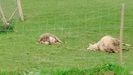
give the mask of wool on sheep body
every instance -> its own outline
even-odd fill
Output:
[[[53,35],[49,33],[45,33],[43,34],[39,37],[38,42],[41,44],[54,44],[62,42],[61,41],[59,38],[54,35]]]
[[[101,40],[94,44],[90,44],[88,48],[87,49],[91,50],[95,50],[93,51],[97,50],[109,52],[118,52],[119,50],[119,44],[120,44],[118,39],[114,38],[110,36],[103,36],[105,37],[101,38]]]

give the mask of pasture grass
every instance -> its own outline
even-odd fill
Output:
[[[111,35],[115,37],[119,37],[120,14],[121,0],[114,1],[112,0],[22,0],[22,4],[24,13],[25,20],[26,21],[22,22],[19,20],[14,20],[12,25],[14,26],[14,31],[16,32],[9,32],[1,34],[0,35],[0,70],[2,71],[6,71],[2,74],[5,75],[16,75],[20,73],[21,74],[26,71],[30,71],[34,69],[36,69],[40,70],[44,68],[45,69],[52,70],[49,68],[59,68],[57,67],[64,69],[65,67],[69,68],[78,67],[79,69],[86,68],[92,68],[97,65],[99,64],[110,63],[118,63],[119,58],[119,54],[117,53],[108,53],[96,51],[96,52],[86,50],[88,46],[89,43],[93,43],[99,40],[102,36],[107,35]],[[133,39],[132,41],[133,35],[133,29],[132,17],[133,7],[132,5],[133,1],[131,0],[126,0],[125,3],[126,7],[125,11],[125,15],[124,38],[124,42],[133,45]],[[37,44],[37,40],[40,35],[45,32],[49,32],[58,36],[63,42],[62,44],[58,45],[43,45]],[[133,58],[133,51],[131,46],[128,51],[124,51],[123,54],[124,61],[123,62],[125,67],[129,70],[133,70],[133,61],[132,56]],[[12,74],[13,70],[14,71],[16,72]]]

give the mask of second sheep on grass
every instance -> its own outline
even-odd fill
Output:
[[[52,34],[48,33],[45,33],[41,35],[38,40],[38,43],[43,44],[50,44],[48,45],[54,44],[61,43],[61,40],[56,36]]]
[[[120,48],[119,47],[120,43],[119,40],[110,36],[105,36],[101,38],[99,42],[98,40],[98,42],[94,44],[90,44],[88,48],[87,49],[91,50],[95,50],[93,51],[98,50],[108,52],[119,52]]]

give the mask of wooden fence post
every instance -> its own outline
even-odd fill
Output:
[[[119,55],[120,62],[119,60],[120,64],[123,64],[123,50],[122,52],[123,46],[122,47],[123,39],[123,32],[124,28],[123,30],[124,26],[124,13],[125,7],[124,2],[121,7],[121,16],[120,29],[120,57]]]
[[[5,26],[8,26],[9,24],[7,21],[2,9],[1,4],[0,6],[0,15],[2,16],[2,20]]]
[[[23,22],[24,20],[23,11],[22,10],[21,1],[19,0],[17,0],[17,6],[20,17]]]

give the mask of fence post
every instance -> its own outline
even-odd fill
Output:
[[[17,0],[17,6],[20,17],[23,22],[24,20],[23,11],[22,10],[21,1],[19,0]]]
[[[7,21],[2,9],[1,4],[0,6],[0,15],[2,16],[2,20],[5,26],[8,26],[9,24]]]
[[[124,22],[124,16],[125,4],[123,3],[121,7],[121,16],[120,29],[120,57],[119,55],[120,62],[119,60],[120,64],[123,64],[123,50],[122,52],[123,45],[122,47],[123,39],[123,34]]]

